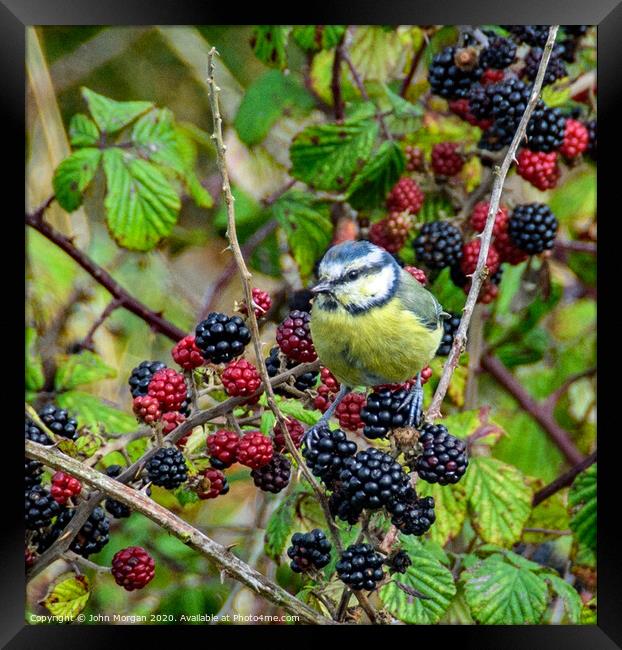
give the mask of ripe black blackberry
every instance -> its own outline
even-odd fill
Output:
[[[287,554],[291,561],[290,566],[293,571],[297,573],[301,573],[306,571],[310,568],[320,569],[326,566],[330,561],[331,544],[322,530],[316,528],[305,534],[298,532],[291,537],[291,545],[287,550]]]
[[[412,565],[412,561],[410,557],[405,550],[399,550],[391,555],[385,562],[391,572],[405,573],[408,568]]]
[[[496,119],[502,119],[510,121],[517,126],[527,106],[532,88],[517,78],[510,78],[487,87],[486,91],[490,101],[490,116]]]
[[[428,74],[428,79],[433,93],[437,94],[447,99],[454,99],[466,97],[470,88],[481,76],[482,70],[477,62],[469,69],[458,67],[455,59],[459,49],[449,46],[433,57]]]
[[[404,499],[395,499],[390,502],[387,507],[392,516],[391,521],[403,534],[419,536],[427,532],[435,521],[434,504],[434,499],[430,497],[418,498],[414,490],[410,488],[408,497]]]
[[[116,500],[109,498],[104,501],[104,506],[107,512],[117,519],[126,518],[131,515],[131,509],[126,505]],[[116,478],[122,473],[123,469],[120,465],[110,465],[105,470],[106,475],[112,478]]]
[[[102,550],[109,541],[109,534],[110,522],[102,508],[98,506],[94,509],[85,523],[71,543],[69,549],[82,556],[87,557]],[[51,546],[74,516],[75,510],[66,508],[62,510],[51,529],[39,539],[38,551],[41,553]]]
[[[148,388],[152,378],[155,373],[160,370],[166,368],[166,364],[162,362],[145,360],[133,369],[128,381],[132,397],[146,396],[148,392]]]
[[[449,434],[446,427],[440,424],[426,424],[421,429],[419,443],[423,448],[422,454],[417,458],[414,469],[422,479],[430,483],[437,483],[444,485],[457,483],[464,474],[468,464],[468,459],[465,442]]]
[[[451,350],[454,338],[459,326],[461,319],[461,314],[451,313],[450,318],[443,319],[443,336],[436,354],[439,356],[448,356]]]
[[[42,472],[42,464],[36,461],[26,458],[25,461],[25,488],[27,491],[36,485],[40,485]]]
[[[413,245],[417,259],[431,269],[440,269],[457,264],[461,258],[463,242],[461,231],[447,221],[433,221],[424,224],[414,241]]]
[[[36,530],[48,526],[53,518],[60,512],[60,506],[53,498],[48,490],[39,485],[35,485],[25,492],[25,526],[27,530]]]
[[[597,161],[597,120],[595,119],[584,123],[588,130],[589,138],[588,149],[587,147],[586,153],[593,161]]]
[[[548,153],[557,149],[563,144],[566,125],[566,118],[558,108],[548,108],[543,103],[539,102],[533,112],[528,124],[526,134],[528,147],[531,151],[544,152]]]
[[[327,426],[319,431],[319,438],[310,449],[306,444],[302,453],[307,465],[314,475],[322,480],[330,489],[343,468],[346,460],[353,457],[357,451],[357,447],[355,443],[347,439],[346,435],[341,429],[329,430]]]
[[[148,462],[146,466],[149,480],[155,485],[163,487],[167,489],[174,489],[178,487],[187,480],[187,466],[182,452],[174,447],[162,447],[155,454]]]
[[[270,461],[265,465],[259,468],[253,469],[251,473],[255,486],[266,492],[277,493],[283,490],[289,484],[291,473],[291,463],[286,457],[279,453],[275,453]]]
[[[531,255],[535,255],[553,248],[558,226],[558,221],[548,206],[540,203],[530,203],[516,206],[508,223],[508,230],[511,241],[520,249]]]
[[[350,545],[341,555],[340,559],[336,565],[336,570],[339,578],[353,590],[356,591],[362,590],[371,591],[375,590],[378,582],[382,581],[385,575],[382,568],[383,562],[382,556],[375,551],[371,545],[363,543]]]
[[[286,359],[284,365],[282,365],[279,356],[280,348],[276,346],[271,349],[269,357],[265,361],[269,376],[273,377],[298,365],[296,362]],[[300,391],[304,391],[314,387],[317,381],[319,372],[307,372],[295,378],[293,386]],[[292,397],[291,393],[288,393],[283,387],[276,387],[274,390],[275,393],[286,397]]]
[[[52,404],[48,404],[42,409],[38,413],[41,420],[53,434],[72,440],[75,440],[78,436],[76,419],[71,417],[65,409],[61,409]]]
[[[545,25],[504,25],[503,27],[509,30],[517,42],[521,43],[525,43],[532,46],[537,46],[544,47],[547,40],[549,30],[549,26]]]
[[[543,85],[549,85],[566,76],[567,72],[565,64],[562,56],[565,51],[563,47],[555,47],[552,52],[546,69],[544,78]],[[525,77],[531,81],[535,80],[543,53],[543,49],[539,47],[532,47],[524,59],[525,66],[523,70]]]
[[[338,488],[329,496],[329,510],[334,519],[338,518],[352,525],[356,524],[359,520],[362,513],[363,507],[359,504],[353,504],[348,495],[344,490]]]
[[[202,355],[206,360],[216,364],[226,363],[242,354],[246,345],[250,342],[251,337],[250,332],[242,318],[238,316],[230,317],[222,313],[211,312],[208,317],[197,325],[195,332],[195,344],[200,350]]]
[[[578,39],[586,34],[588,29],[588,25],[562,25],[563,28],[566,34]]]
[[[480,64],[484,69],[491,68],[499,70],[504,69],[511,65],[514,61],[516,54],[516,44],[510,40],[499,36],[495,36],[493,33],[487,32],[488,40],[488,46],[481,51],[480,58]]]
[[[481,148],[490,151],[498,151],[511,143],[517,126],[513,119],[498,118],[489,128],[484,131],[478,145]]]
[[[468,95],[468,108],[470,113],[478,119],[484,119],[490,117],[492,107],[491,94],[489,91],[489,87],[486,87],[479,83],[472,85]]]
[[[408,409],[399,410],[409,392],[404,389],[392,390],[388,388],[382,388],[369,394],[366,403],[361,410],[360,416],[365,425],[362,433],[369,439],[385,438],[391,429],[405,426],[408,414]]]

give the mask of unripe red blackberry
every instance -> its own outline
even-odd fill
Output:
[[[163,414],[161,419],[163,423],[162,431],[163,435],[167,435],[176,429],[179,425],[185,421],[185,416],[178,412],[172,411]],[[187,438],[191,434],[191,430],[185,437],[187,441]],[[181,440],[176,443],[178,444],[182,441]],[[181,445],[185,444],[185,440]]]
[[[483,86],[492,85],[503,81],[505,74],[503,70],[488,69],[483,72],[480,82]]]
[[[310,331],[310,313],[295,310],[290,313],[278,327],[276,334],[276,339],[279,346],[285,355],[290,359],[300,362],[312,362],[318,357],[313,344]]]
[[[116,583],[127,591],[131,591],[145,587],[153,578],[155,573],[155,563],[153,559],[143,547],[128,547],[117,552],[112,559],[111,571]]]
[[[26,546],[25,549],[25,566],[27,569],[33,566],[36,560],[37,556],[35,552],[33,550]]]
[[[325,367],[322,367],[320,373],[320,377],[322,384],[326,386],[331,392],[336,394],[339,390],[341,386],[340,382],[337,380],[329,369]]]
[[[476,232],[480,233],[484,231],[489,209],[489,202],[485,201],[479,201],[473,208],[470,218],[470,223],[472,227]],[[502,232],[507,231],[507,223],[509,219],[507,208],[500,205],[495,218],[495,222],[493,226],[493,236],[497,236]]]
[[[238,462],[252,469],[257,469],[267,464],[272,459],[274,452],[274,446],[271,439],[265,436],[259,431],[251,431],[246,433],[240,438],[237,451],[237,458]]]
[[[471,275],[475,272],[481,247],[481,238],[476,238],[466,243],[463,248],[462,258],[460,263],[460,267],[463,273],[467,276]],[[493,274],[498,270],[500,262],[498,253],[492,244],[490,244],[485,265],[488,270],[489,274]]]
[[[555,187],[560,177],[560,170],[557,164],[558,154],[554,151],[549,153],[539,152],[534,152],[528,149],[524,148],[519,153],[517,159],[517,173],[539,190],[544,191]]]
[[[563,143],[559,150],[562,155],[568,159],[574,159],[582,153],[587,150],[590,138],[588,130],[584,124],[577,120],[573,119],[567,119]]]
[[[299,448],[305,433],[303,426],[299,421],[292,417],[287,417],[285,420],[287,430],[295,447]],[[274,428],[273,433],[273,443],[276,452],[286,452],[287,450],[284,433],[279,423],[277,423]]]
[[[459,144],[454,142],[437,143],[433,147],[431,157],[431,163],[432,169],[437,176],[446,177],[454,176],[459,173],[464,165],[465,160],[459,151]]]
[[[509,221],[508,232],[513,243],[522,250],[531,255],[538,254],[553,247],[558,226],[557,220],[548,206],[540,203],[530,203],[516,206]]]
[[[460,99],[449,101],[449,107],[452,112],[470,124],[478,127],[484,130],[489,128],[492,124],[492,120],[485,118],[479,118],[474,115],[470,107],[470,102],[468,98],[462,98]]]
[[[431,269],[440,269],[457,264],[461,257],[463,241],[461,232],[447,221],[432,221],[424,224],[413,244],[417,259]]]
[[[388,195],[386,203],[387,209],[391,212],[401,213],[407,211],[413,214],[418,213],[422,206],[425,198],[424,194],[418,184],[412,179],[408,177],[402,177],[394,186]]]
[[[298,532],[291,537],[291,544],[287,550],[287,554],[291,561],[290,566],[293,571],[297,573],[302,573],[311,568],[320,569],[326,566],[330,561],[330,554],[332,547],[324,532],[317,528],[306,534]]]
[[[250,331],[240,316],[234,316],[230,317],[223,313],[211,312],[207,318],[197,325],[195,332],[195,342],[205,360],[216,364],[225,363],[242,354],[246,345],[251,341]]]
[[[268,312],[272,305],[272,300],[269,293],[258,288],[252,288],[252,299],[255,306],[254,311],[257,319],[264,317]],[[248,314],[248,309],[244,301],[240,306],[240,312],[245,315]]]
[[[78,495],[81,491],[82,486],[79,480],[58,470],[52,477],[50,490],[50,494],[58,504],[65,505],[69,499]]]
[[[344,397],[335,410],[335,416],[339,422],[340,427],[348,431],[355,432],[363,428],[364,424],[361,418],[360,413],[366,402],[366,396],[360,393],[351,392]]]
[[[394,230],[391,233],[390,219],[386,218],[372,224],[368,232],[369,241],[390,253],[396,253],[405,245],[410,226],[406,226],[406,220],[399,218],[393,221]],[[401,225],[403,227],[401,232],[398,227]]]
[[[227,494],[229,490],[229,486],[225,476],[220,470],[212,467],[208,467],[204,471],[198,478],[196,482],[195,489],[197,496],[202,500],[212,499],[219,496]]]
[[[227,395],[235,397],[240,396],[250,396],[258,389],[261,383],[260,375],[254,365],[245,359],[240,359],[231,362],[227,365],[221,376],[221,380],[224,388]]]
[[[428,282],[427,276],[425,272],[417,267],[413,266],[405,266],[404,269],[407,272],[413,277],[421,284],[425,286]]]
[[[237,461],[237,454],[240,438],[234,431],[221,429],[207,436],[206,444],[211,463],[216,469],[224,469],[229,467]]]
[[[382,568],[383,562],[382,556],[375,552],[371,545],[363,543],[350,545],[341,555],[336,565],[336,569],[339,579],[355,591],[375,591],[378,582],[382,581],[385,575]]]
[[[162,413],[158,399],[150,396],[141,396],[134,398],[132,406],[134,414],[136,415],[139,420],[149,425],[153,425],[161,419]]]
[[[184,376],[173,369],[165,368],[156,372],[153,376],[149,384],[147,395],[158,400],[160,407],[163,412],[172,411],[180,411],[187,397],[188,390],[186,385]]]
[[[419,147],[412,145],[406,145],[404,151],[406,159],[406,169],[411,172],[416,171],[422,171],[424,164],[424,156],[423,152]]]
[[[25,526],[27,530],[36,530],[48,526],[51,522],[52,518],[58,514],[60,510],[59,505],[47,489],[39,485],[35,485],[29,490],[25,492]]]
[[[499,255],[501,262],[506,262],[512,265],[517,265],[527,259],[528,254],[516,246],[511,239],[509,233],[505,230],[497,235],[495,239],[495,247]]]
[[[483,304],[488,304],[492,302],[497,298],[499,291],[498,285],[493,282],[488,278],[483,284],[481,288],[480,292],[478,296],[477,302]],[[468,289],[464,292],[468,294]]]
[[[314,475],[322,480],[328,488],[332,488],[347,459],[353,457],[357,450],[357,445],[348,439],[345,433],[341,429],[330,430],[326,427],[319,431],[319,439],[311,448],[304,446],[303,455],[307,465]]]
[[[179,366],[186,370],[192,370],[203,365],[205,361],[202,356],[200,351],[196,345],[195,340],[195,336],[189,335],[179,341],[173,348],[171,353],[174,360]]]
[[[361,410],[360,416],[364,425],[363,434],[369,439],[384,438],[393,429],[405,426],[408,415],[408,409],[401,407],[408,394],[408,390],[404,388],[394,390],[380,387],[375,389],[367,398],[365,406]]]
[[[52,404],[48,404],[37,413],[45,426],[54,434],[74,441],[78,437],[77,427],[78,427],[76,419],[70,416],[65,409],[61,409]]]
[[[275,453],[270,461],[261,467],[253,469],[251,473],[255,486],[264,491],[276,494],[286,488],[289,483],[291,474],[291,463],[286,457],[279,453]]]
[[[174,489],[178,487],[187,480],[187,466],[182,452],[176,448],[170,447],[164,447],[159,449],[150,459],[146,465],[149,480],[155,485],[160,486],[166,489]]]
[[[468,465],[468,458],[465,441],[459,439],[449,434],[446,427],[440,424],[426,424],[421,429],[419,441],[423,448],[423,454],[417,458],[414,469],[422,479],[430,483],[437,483],[444,485],[457,483],[464,474]]]
[[[133,369],[128,381],[132,397],[147,396],[149,384],[154,374],[167,366],[162,362],[145,360]]]

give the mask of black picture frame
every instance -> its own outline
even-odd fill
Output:
[[[599,247],[598,271],[601,291],[615,291],[620,275],[614,258],[620,243],[608,232],[619,218],[620,133],[622,126],[618,113],[622,100],[622,38],[622,0],[567,0],[560,2],[526,0],[505,5],[492,0],[375,2],[364,0],[353,6],[314,2],[308,15],[292,15],[291,7],[246,7],[194,0],[108,0],[104,2],[65,0],[0,0],[0,65],[2,69],[2,128],[5,162],[19,178],[23,178],[18,162],[24,161],[25,29],[27,25],[56,25],[233,24],[242,17],[249,24],[272,22],[278,24],[322,23],[379,24],[598,24],[598,85],[599,137],[598,204],[615,208],[605,214],[605,244]],[[259,626],[235,629],[211,626],[207,643],[237,643],[244,631],[282,644],[286,640],[273,638],[294,635],[315,645],[327,635],[336,643],[396,643],[389,637],[400,633],[400,642],[414,645],[456,643],[462,648],[563,648],[600,649],[622,647],[622,597],[619,541],[615,527],[620,518],[618,481],[622,454],[616,408],[617,380],[602,381],[599,396],[601,454],[598,491],[598,624],[594,626],[541,626],[519,627],[441,626],[414,629],[404,626],[368,628],[349,626],[316,629],[295,627]],[[5,386],[5,414],[16,421],[6,428],[3,442],[6,456],[0,479],[3,485],[2,548],[0,555],[0,643],[7,648],[108,647],[115,642],[128,646],[146,641],[145,634],[174,635],[176,644],[186,643],[194,628],[157,628],[153,626],[99,626],[27,625],[24,619],[25,581],[23,562],[23,516],[20,490],[9,487],[21,483],[22,437],[14,432],[21,426],[21,413],[24,328],[19,316],[25,300],[21,285],[13,281],[15,260],[4,254],[3,295],[14,297],[16,305],[4,304],[3,334],[7,363],[12,367]],[[3,204],[6,208],[4,227],[12,250],[24,251],[24,228],[19,221],[24,186],[16,179],[3,187]],[[599,319],[599,361],[616,372],[617,331],[613,308]],[[383,635],[374,640],[362,634]]]

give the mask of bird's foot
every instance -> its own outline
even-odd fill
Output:
[[[309,449],[313,449],[316,444],[318,443],[322,436],[322,432],[329,430],[327,419],[322,418],[318,423],[310,427],[305,432],[302,443],[305,446]]]
[[[408,413],[407,426],[417,428],[422,424],[423,418],[423,409],[424,395],[419,374],[417,377],[417,381],[401,404],[398,410],[402,410],[408,408]]]

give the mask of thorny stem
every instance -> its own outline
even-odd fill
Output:
[[[407,93],[409,87],[416,72],[423,54],[426,48],[427,43],[425,38],[417,52],[414,56],[412,60],[407,74],[402,83],[400,91],[400,96],[405,97]]]
[[[532,504],[533,508],[563,488],[571,484],[577,475],[588,468],[597,461],[597,449],[594,452],[580,462],[575,465],[565,473],[534,494]]]
[[[94,342],[93,341],[94,335],[97,330],[108,318],[116,309],[122,306],[122,303],[119,299],[115,298],[111,300],[91,327],[81,342],[77,344],[77,349],[80,350],[87,349],[93,351]]]
[[[343,35],[336,47],[333,61],[331,83],[331,91],[333,96],[334,112],[336,122],[341,122],[344,117],[344,105],[342,97],[341,84],[341,64],[343,59],[344,49],[344,42],[345,34]]]

